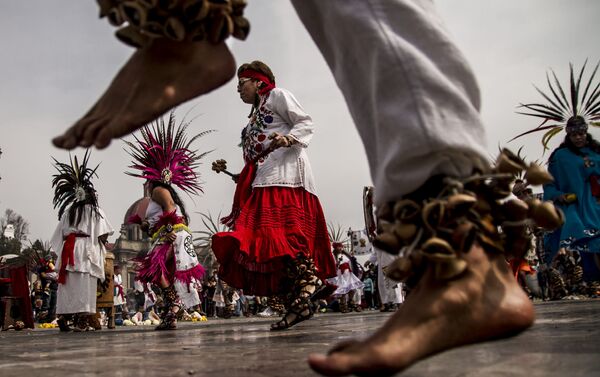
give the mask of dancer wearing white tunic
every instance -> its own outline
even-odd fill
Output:
[[[87,168],[89,154],[87,152],[81,165],[79,165],[75,156],[75,164],[64,164],[56,162],[55,166],[59,172],[52,183],[56,187],[55,206],[60,206],[60,220],[51,240],[52,249],[57,253],[57,265],[59,270],[56,313],[59,317],[59,326],[62,331],[69,331],[68,318],[74,314],[74,330],[79,331],[89,330],[88,317],[96,314],[96,295],[98,278],[103,282],[105,278],[104,262],[106,253],[105,244],[108,236],[113,234],[114,230],[102,209],[98,207],[95,190],[89,180],[93,171]],[[69,192],[71,196],[64,197],[59,195],[63,192]],[[74,186],[71,182],[78,182]]]

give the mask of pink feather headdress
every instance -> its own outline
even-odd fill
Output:
[[[140,130],[141,139],[134,135],[136,143],[125,141],[129,148],[128,152],[133,158],[133,165],[128,166],[141,172],[125,172],[132,176],[176,186],[190,194],[197,194],[202,191],[199,180],[199,174],[195,170],[200,164],[199,160],[211,151],[200,153],[196,150],[190,150],[191,144],[200,137],[212,132],[212,130],[204,131],[194,136],[188,141],[185,132],[190,123],[182,121],[179,125],[175,127],[175,113],[171,111],[167,125],[162,117],[150,124],[145,126]]]

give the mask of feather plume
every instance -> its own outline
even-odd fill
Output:
[[[548,103],[534,103],[520,104],[519,108],[524,108],[528,112],[516,112],[525,115],[540,118],[544,120],[539,126],[524,132],[514,137],[510,141],[535,132],[546,131],[542,138],[542,144],[545,150],[549,149],[548,144],[551,138],[558,134],[565,127],[568,120],[574,117],[579,116],[583,118],[586,124],[595,125],[594,123],[600,119],[600,84],[593,84],[600,63],[599,61],[585,83],[584,79],[585,88],[581,94],[582,81],[587,63],[587,59],[577,75],[572,64],[569,64],[569,96],[567,96],[555,72],[551,69],[550,74],[546,73],[546,79],[551,95],[544,92],[534,85],[535,89]],[[543,126],[547,121],[552,121],[553,125]]]
[[[52,186],[55,191],[53,199],[54,209],[59,208],[58,218],[60,219],[65,211],[74,204],[88,203],[97,208],[98,204],[93,183],[90,180],[97,175],[96,171],[99,167],[99,163],[94,169],[88,167],[90,151],[86,150],[81,164],[76,156],[72,157],[69,153],[69,163],[63,163],[53,158],[54,162],[54,166],[58,173],[53,175]]]
[[[133,158],[132,165],[128,166],[135,172],[126,172],[128,175],[145,179],[174,185],[190,194],[196,194],[203,191],[199,181],[199,174],[196,170],[200,164],[200,160],[209,152],[200,153],[196,150],[191,149],[191,144],[201,137],[213,131],[213,130],[204,131],[188,139],[185,133],[190,123],[183,121],[176,126],[175,114],[172,110],[166,123],[163,117],[143,127],[140,132],[140,136],[134,135],[135,142],[124,141],[129,148],[127,152]]]

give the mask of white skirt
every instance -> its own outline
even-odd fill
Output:
[[[349,270],[345,270],[343,274],[339,274],[339,269],[336,277],[328,279],[329,282],[336,285],[337,287],[336,291],[333,294],[333,296],[338,296],[346,294],[351,291],[357,289],[361,289],[364,287],[364,283],[354,274]]]
[[[88,273],[76,272],[67,271],[66,284],[59,284],[57,294],[57,299],[56,314],[62,314],[87,313],[96,313],[96,304],[97,278],[92,276]]]

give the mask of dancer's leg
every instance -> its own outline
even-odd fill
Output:
[[[271,330],[282,330],[293,326],[312,317],[314,313],[313,308],[312,298],[315,293],[322,283],[316,274],[316,268],[312,259],[308,258],[300,252],[295,259],[289,261],[287,267],[287,274],[290,280],[289,284],[291,291],[287,296],[285,307],[286,311],[280,321],[271,325]]]
[[[174,282],[173,284],[168,277],[163,274],[160,282],[161,290],[164,306],[163,310],[161,313],[161,323],[154,329],[159,330],[174,330],[177,326],[177,314],[180,308],[177,303],[178,297]],[[174,256],[173,248],[171,248],[166,258],[166,265],[170,264],[174,266],[173,260]]]
[[[424,0],[391,0],[343,1],[295,0],[293,3],[301,19],[324,56],[343,94],[367,152],[371,174],[376,187],[375,195],[378,205],[393,200],[418,188],[432,175],[441,173],[458,176],[470,175],[474,167],[487,161],[483,128],[479,114],[479,90],[474,77],[462,55],[449,38],[430,1]]]
[[[379,205],[400,198],[422,186],[431,176],[439,174],[458,177],[468,176],[477,167],[486,168],[483,129],[479,115],[479,94],[476,82],[464,59],[449,38],[430,1],[389,0],[343,1],[295,0],[294,4],[300,17],[322,52],[342,91],[364,144],[376,189],[376,201]],[[488,255],[476,242],[464,258],[467,263],[467,271],[451,281],[442,283],[428,269],[407,300],[379,331],[364,341],[345,344],[333,349],[328,355],[312,355],[308,361],[314,369],[325,375],[344,375],[348,374],[379,375],[392,374],[431,354],[461,345],[511,335],[530,326],[534,318],[532,305],[506,267],[503,255]]]

